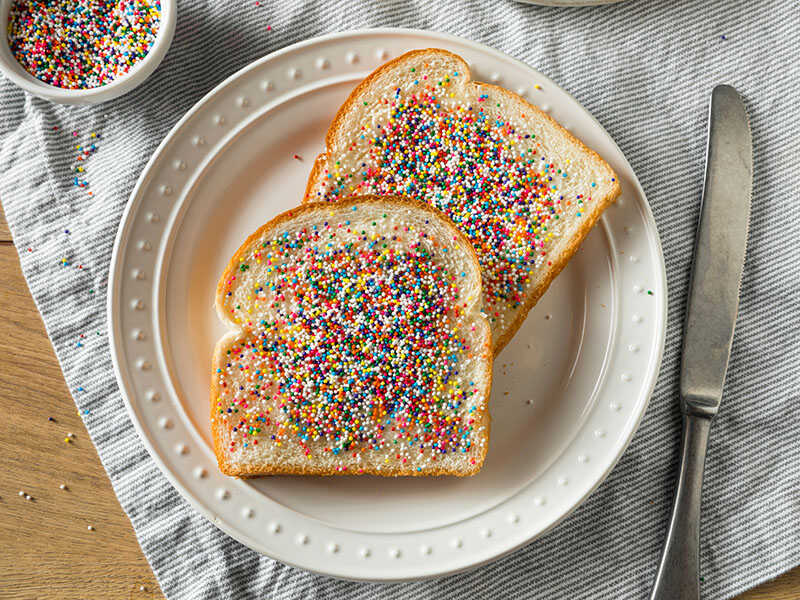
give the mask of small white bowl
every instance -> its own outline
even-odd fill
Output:
[[[8,43],[7,28],[10,8],[13,0],[0,0],[0,22],[4,26],[0,30],[0,69],[7,78],[27,92],[49,101],[65,104],[83,105],[105,102],[128,92],[144,81],[157,67],[169,49],[174,33],[177,14],[177,0],[161,0],[161,12],[160,23],[155,40],[147,55],[132,67],[126,74],[103,86],[87,89],[70,89],[57,87],[38,80],[25,70],[12,54]]]

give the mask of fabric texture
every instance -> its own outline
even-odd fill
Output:
[[[681,331],[702,182],[708,96],[714,83],[731,83],[744,95],[751,117],[755,162],[752,220],[739,317],[722,408],[712,432],[704,486],[701,553],[703,598],[726,599],[800,564],[800,213],[797,174],[800,170],[800,107],[796,97],[800,80],[800,4],[783,0],[762,3],[634,0],[604,7],[564,9],[524,5],[509,1],[485,2],[447,0],[226,2],[180,0],[176,37],[163,63],[145,84],[120,99],[95,107],[65,107],[30,97],[5,80],[0,85],[0,194],[27,281],[42,314],[68,383],[120,501],[167,598],[441,599],[482,598],[645,598],[652,583],[665,533],[676,471],[680,424],[677,389]],[[232,540],[192,509],[167,482],[143,446],[128,418],[110,363],[105,304],[111,249],[125,203],[149,155],[186,110],[223,79],[254,60],[287,45],[326,32],[377,26],[414,27],[448,32],[488,44],[539,69],[577,97],[600,120],[632,163],[652,206],[662,240],[670,289],[666,349],[658,384],[638,433],[609,478],[569,519],[542,538],[511,555],[472,572],[433,581],[387,586],[352,583],[309,574],[263,557]]]

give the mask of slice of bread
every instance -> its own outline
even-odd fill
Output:
[[[442,210],[470,238],[477,252],[483,275],[483,309],[491,321],[495,355],[506,345],[555,276],[562,270],[607,206],[621,193],[615,173],[602,159],[542,111],[510,91],[497,86],[471,81],[467,62],[444,49],[413,50],[385,64],[360,83],[339,110],[326,135],[326,150],[315,161],[305,193],[305,201],[336,201],[353,194],[401,195],[426,202]]]
[[[334,204],[307,204],[278,216],[251,235],[232,258],[217,286],[216,307],[220,318],[236,330],[220,339],[214,352],[211,385],[211,420],[215,450],[222,473],[238,476],[278,474],[474,475],[481,467],[488,447],[489,421],[487,406],[491,383],[492,358],[490,325],[480,310],[481,278],[477,257],[468,239],[440,212],[423,203],[394,197],[360,197]]]

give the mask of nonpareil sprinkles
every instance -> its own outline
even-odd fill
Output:
[[[337,151],[340,160],[327,169],[313,199],[333,201],[352,195],[369,194],[383,195],[398,194],[428,202],[447,214],[470,239],[478,255],[483,273],[484,310],[495,325],[505,317],[505,312],[520,307],[534,269],[546,260],[547,249],[558,232],[558,221],[568,213],[580,218],[583,206],[592,198],[562,191],[570,175],[570,163],[556,165],[547,158],[535,133],[522,130],[502,114],[502,108],[488,93],[478,92],[468,103],[452,92],[464,79],[465,73],[453,72],[442,78],[430,79],[425,69],[410,68],[408,81],[385,96],[363,103],[373,123],[354,131],[346,146]]]
[[[85,142],[74,145],[74,165],[72,166],[73,176],[73,186],[80,188],[89,188],[89,182],[85,179],[87,172],[87,167],[86,162],[91,156],[95,154],[98,148],[97,143],[101,137],[95,132],[91,132]],[[73,137],[78,137],[78,132],[73,130]],[[89,196],[94,192],[88,191]]]
[[[11,52],[20,64],[34,77],[53,86],[71,89],[87,89],[103,86],[124,75],[149,52],[156,38],[160,23],[161,7],[159,0],[14,0],[10,8],[7,35]]]
[[[220,392],[214,408],[229,428],[228,452],[238,452],[260,444],[298,444],[307,456],[320,452],[350,458],[375,450],[388,450],[400,462],[436,461],[438,455],[473,450],[474,415],[482,389],[459,375],[459,367],[473,350],[463,334],[466,304],[475,300],[461,297],[459,285],[468,274],[447,270],[446,249],[412,226],[394,223],[389,236],[380,218],[357,221],[355,210],[353,220],[341,219],[264,239],[242,260],[224,288],[231,317],[246,333],[231,347],[217,373]],[[268,275],[259,280],[249,274],[256,265]],[[267,319],[255,320],[254,314],[271,315]]]

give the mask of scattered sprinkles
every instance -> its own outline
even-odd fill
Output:
[[[149,52],[155,41],[160,24],[161,8],[159,0],[14,0],[10,8],[7,35],[10,50],[19,63],[33,76],[43,82],[60,88],[77,89],[96,88],[107,84],[124,75]]]
[[[425,228],[402,223],[380,212],[354,208],[333,213],[324,225],[287,230],[254,243],[225,284],[226,308],[233,320],[246,332],[229,349],[217,373],[220,393],[214,404],[218,416],[227,426],[226,451],[238,455],[260,444],[296,444],[307,457],[325,455],[360,462],[364,453],[378,451],[417,471],[436,466],[437,458],[455,452],[474,454],[478,429],[473,414],[486,402],[485,391],[458,373],[464,361],[475,354],[466,336],[465,309],[476,300],[462,297],[460,283],[468,274],[449,270],[448,248],[430,238]],[[256,278],[248,267],[257,263],[267,275]],[[333,459],[339,471],[348,471],[347,465]],[[254,314],[271,315],[263,320]]]
[[[89,134],[87,141],[74,147],[74,163],[72,168],[73,172],[73,186],[80,188],[86,188],[90,185],[85,178],[86,174],[86,161],[98,150],[97,142],[100,137],[95,131]],[[79,132],[75,131],[72,137],[77,137]],[[89,195],[93,195],[92,191],[88,191]],[[69,234],[69,230],[65,230],[65,233]]]
[[[400,194],[426,201],[446,213],[471,240],[480,259],[483,276],[483,306],[494,328],[502,327],[509,314],[521,305],[535,270],[546,261],[547,252],[560,233],[559,220],[566,216],[581,217],[592,199],[588,192],[577,193],[569,178],[578,165],[553,163],[545,154],[546,145],[533,133],[504,116],[499,104],[484,87],[469,101],[463,101],[462,74],[456,71],[444,77],[427,77],[427,64],[409,71],[411,83],[370,101],[371,108],[363,122],[373,124],[363,126],[328,164],[316,192],[316,199],[330,201],[361,194]],[[599,184],[591,182],[591,190]]]
[[[88,183],[84,178],[86,171],[86,162],[98,149],[99,133],[93,131],[87,134],[78,131],[64,132],[67,143],[65,150],[73,153],[74,160],[70,175],[75,186],[81,188],[88,187]],[[72,260],[73,251],[68,248],[65,252],[66,256],[61,257],[57,262],[51,263],[55,268],[72,267],[77,271],[86,272],[84,265]],[[78,349],[83,348],[91,337],[102,336],[101,331],[95,329],[94,336],[90,332],[78,334],[78,338],[73,346]],[[72,228],[59,226],[57,230],[63,232],[63,241],[67,243],[74,232]],[[76,435],[69,431],[63,439],[63,444],[73,444],[76,440]],[[34,498],[20,489],[19,495],[28,501],[35,502]],[[91,414],[90,409],[78,409],[78,414],[86,416]],[[66,483],[62,483],[58,486],[61,491],[69,492],[70,488]],[[47,423],[59,423],[58,419],[52,416],[47,416]],[[75,393],[85,391],[81,385],[74,389]],[[59,126],[53,126],[52,131],[59,131]],[[28,247],[27,252],[33,252],[34,248]],[[90,288],[89,293],[93,294],[94,290]],[[89,530],[93,530],[93,526],[89,526]],[[92,195],[91,190],[87,194]],[[76,144],[80,140],[84,141]]]

